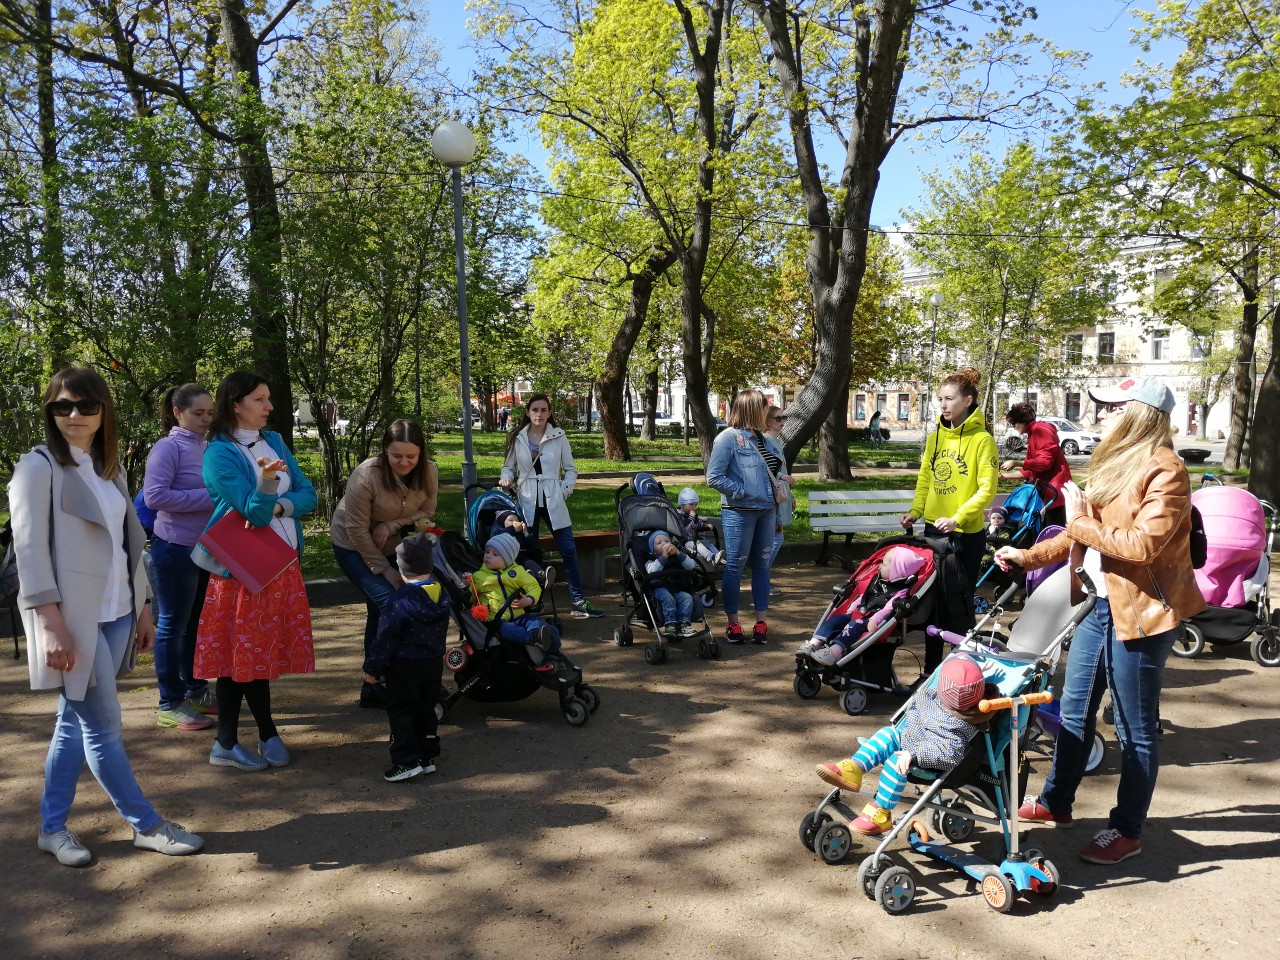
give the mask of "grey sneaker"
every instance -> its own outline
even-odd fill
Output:
[[[173,709],[157,709],[157,726],[164,728],[175,728],[187,731],[195,731],[207,729],[215,724],[214,719],[199,712],[185,701]]]
[[[215,692],[213,686],[206,686],[202,692],[194,697],[189,697],[186,702],[195,710],[203,714],[214,716],[218,715],[218,709]]]
[[[201,849],[204,844],[203,838],[189,832],[179,824],[166,820],[150,835],[134,831],[134,847],[150,850],[169,856],[182,856],[194,853]]]
[[[573,602],[571,609],[571,615],[575,618],[598,618],[605,615],[592,605],[590,601],[583,599],[584,600]]]
[[[38,849],[51,853],[63,866],[77,867],[88,865],[91,861],[92,855],[74,832],[68,829],[64,829],[51,834],[40,833],[38,837]]]

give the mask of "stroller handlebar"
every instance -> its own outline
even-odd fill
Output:
[[[1012,708],[1016,704],[1038,704],[1051,702],[1054,698],[1051,689],[1017,696],[981,700],[978,705],[978,710],[983,713],[989,713],[999,710]]]

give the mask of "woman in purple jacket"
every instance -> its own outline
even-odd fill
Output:
[[[198,731],[214,725],[210,714],[217,714],[216,699],[207,681],[192,677],[196,633],[209,575],[191,560],[192,549],[212,514],[212,503],[201,473],[207,433],[213,414],[213,400],[206,389],[190,382],[165,392],[161,412],[166,434],[154,446],[147,460],[143,489],[145,504],[156,512],[150,551],[156,613],[155,665],[159,691],[158,726]]]

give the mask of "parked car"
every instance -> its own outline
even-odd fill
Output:
[[[722,419],[718,417],[714,418],[715,428],[717,435],[727,428],[727,423]],[[691,419],[690,426],[690,435],[696,435],[697,433],[696,425]]]
[[[1058,431],[1059,442],[1064,454],[1070,456],[1081,454],[1091,454],[1101,439],[1100,435],[1094,432],[1086,430],[1074,422],[1063,418],[1048,416],[1039,418],[1053,425]]]

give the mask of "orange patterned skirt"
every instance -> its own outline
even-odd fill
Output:
[[[229,677],[238,682],[275,679],[286,673],[314,673],[314,651],[309,606],[299,564],[294,562],[256,595],[250,593],[236,580],[211,574],[198,628],[193,672],[195,677],[209,679]]]

